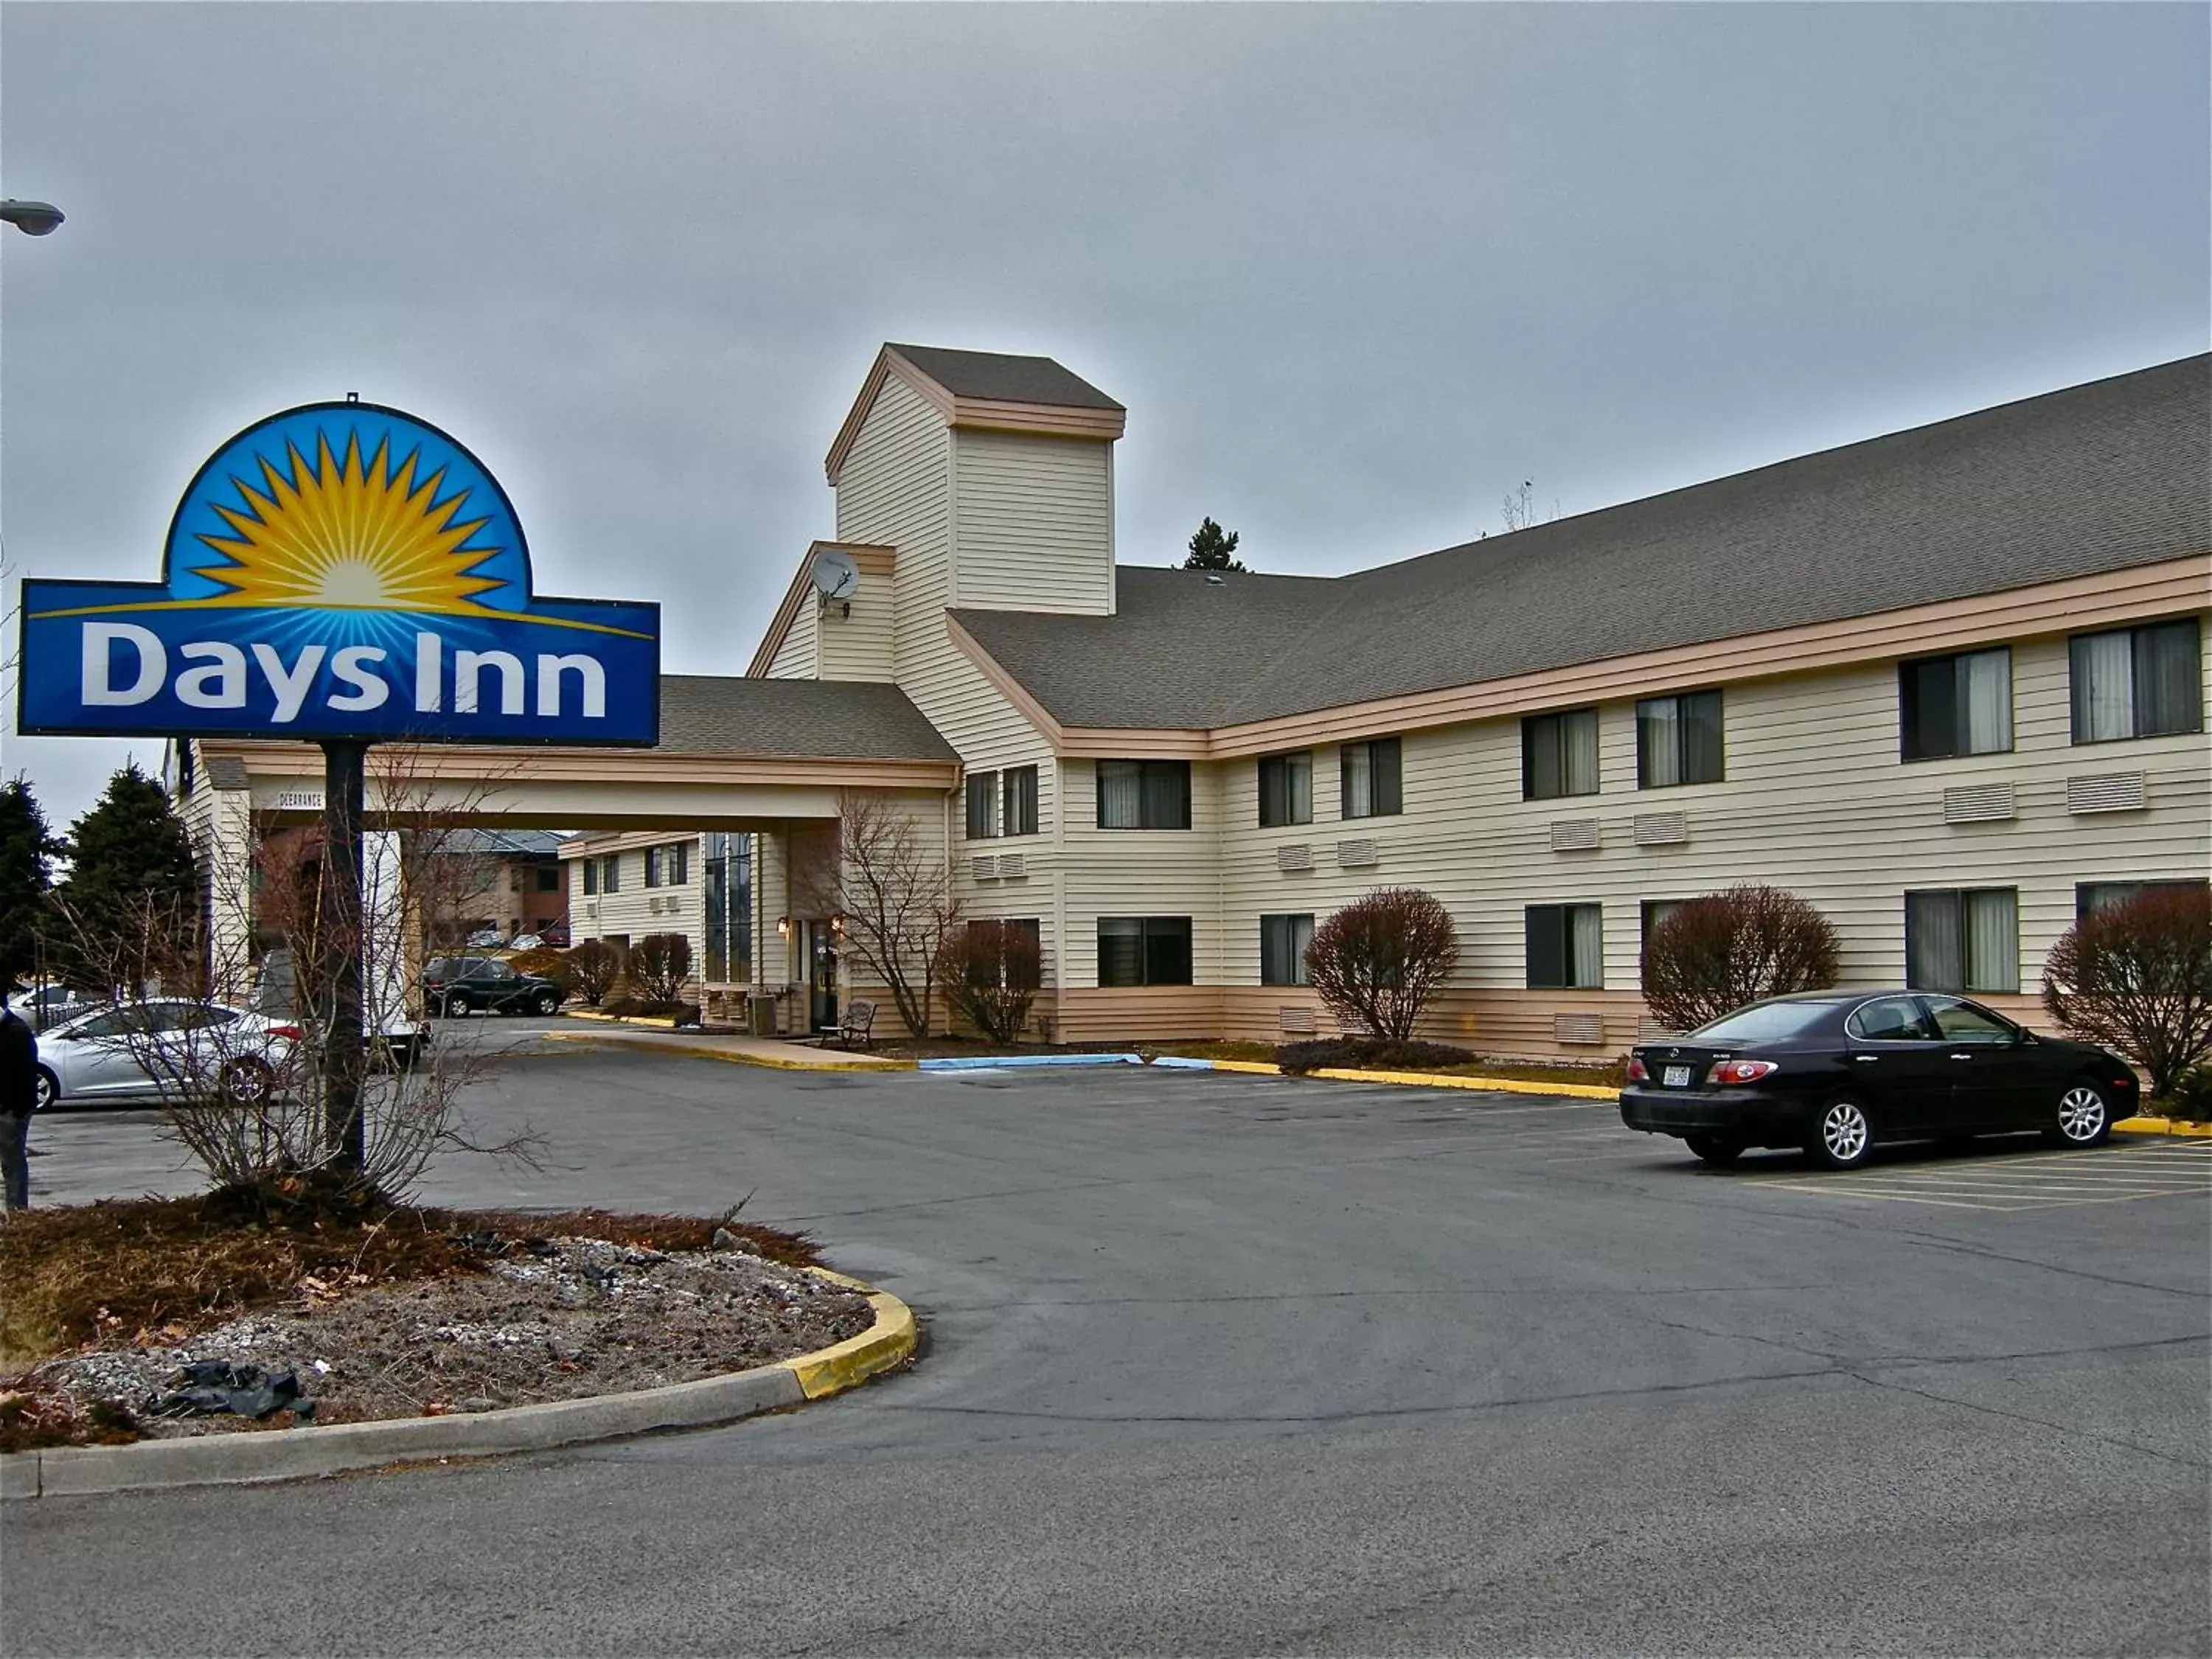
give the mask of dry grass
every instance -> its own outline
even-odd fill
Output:
[[[304,1282],[351,1288],[483,1271],[484,1259],[471,1236],[498,1233],[509,1237],[589,1237],[670,1251],[706,1249],[716,1226],[726,1225],[772,1260],[804,1267],[819,1260],[810,1238],[723,1218],[448,1210],[306,1198],[289,1203],[221,1193],[178,1200],[146,1199],[17,1212],[0,1224],[0,1360],[20,1365],[88,1346],[179,1338],[205,1325],[301,1295]]]

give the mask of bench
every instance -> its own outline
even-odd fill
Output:
[[[818,1046],[825,1048],[834,1043],[848,1048],[871,1047],[871,1031],[877,1005],[865,999],[854,999],[845,1007],[836,1025],[822,1029],[817,1034]]]

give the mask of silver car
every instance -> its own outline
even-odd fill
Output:
[[[300,1028],[235,1007],[183,1000],[155,1000],[102,1007],[56,1025],[38,1036],[37,1109],[42,1111],[53,1105],[145,1100],[198,1090],[244,1106],[265,1099],[300,1037]]]

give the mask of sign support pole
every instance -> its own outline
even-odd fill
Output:
[[[363,915],[362,866],[366,742],[334,738],[321,743],[325,762],[322,914],[318,931],[324,958],[319,975],[328,999],[328,1017],[321,1036],[325,1132],[336,1166],[343,1174],[357,1175],[364,1165],[365,1141],[360,1094],[364,1066],[362,963],[367,941]]]

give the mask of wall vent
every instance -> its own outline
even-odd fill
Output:
[[[999,878],[1000,859],[995,855],[980,854],[970,857],[970,877],[976,881],[992,881]]]
[[[2016,816],[2013,786],[2009,782],[1949,787],[1943,793],[1943,816],[1946,823],[1963,823],[2009,820]]]
[[[1308,1006],[1283,1006],[1279,1010],[1279,1033],[1285,1036],[1311,1036],[1317,1033],[1317,1023],[1314,1010]]]
[[[1309,872],[1315,868],[1315,858],[1310,843],[1292,843],[1279,846],[1276,850],[1278,870],[1283,872]]]
[[[2147,806],[2147,777],[2143,771],[2069,777],[2067,785],[2067,805],[2069,814],[2081,815],[2115,811],[2144,810]]]
[[[1595,819],[1553,821],[1550,826],[1551,848],[1555,851],[1595,850],[1601,844],[1600,823]]]
[[[1337,847],[1337,862],[1341,868],[1372,867],[1379,863],[1379,844],[1372,839],[1340,842]]]
[[[1667,1027],[1652,1017],[1646,1015],[1640,1018],[1638,1025],[1638,1040],[1644,1042],[1660,1042],[1675,1040],[1686,1034]]]
[[[1015,853],[998,855],[998,875],[1004,879],[1025,879],[1025,854]]]
[[[1638,815],[1634,821],[1634,841],[1638,846],[1664,846],[1686,843],[1689,838],[1686,814],[1679,811]]]
[[[653,896],[648,898],[648,913],[656,915],[661,914],[663,909],[663,901],[659,896]]]
[[[1593,1013],[1559,1013],[1553,1016],[1554,1041],[1565,1044],[1597,1045],[1605,1042],[1604,1023],[1602,1015]]]

